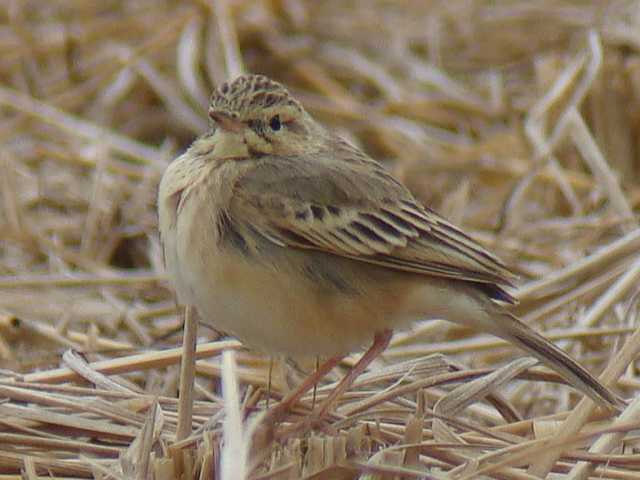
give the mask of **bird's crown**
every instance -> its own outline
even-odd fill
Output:
[[[257,110],[275,107],[288,107],[302,112],[303,109],[299,102],[295,100],[283,85],[263,75],[255,75],[251,74],[240,76],[233,80],[224,83],[214,91],[211,97],[209,112],[223,112],[233,118],[244,118]]]

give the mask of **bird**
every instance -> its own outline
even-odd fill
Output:
[[[329,357],[325,372],[345,355],[372,345],[333,392],[332,400],[387,347],[393,331],[408,328],[416,320],[443,319],[500,337],[534,356],[597,403],[610,409],[620,406],[621,399],[572,358],[509,311],[518,302],[509,291],[516,277],[504,263],[462,230],[420,202],[387,168],[316,121],[284,85],[261,74],[246,74],[221,84],[211,95],[208,114],[211,127],[165,169],[158,190],[159,229],[167,272],[181,304],[194,306],[205,323],[234,336],[247,345],[272,355]]]

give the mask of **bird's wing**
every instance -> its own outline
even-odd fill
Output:
[[[435,213],[420,205],[405,187],[391,176],[382,166],[370,160],[338,163],[321,159],[272,158],[267,156],[242,175],[235,183],[229,213],[231,219],[252,219],[250,228],[280,246],[318,250],[393,269],[494,285],[509,285],[513,275],[502,262],[459,229]],[[505,301],[514,300],[505,293]]]

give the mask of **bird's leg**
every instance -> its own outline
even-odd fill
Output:
[[[314,373],[306,378],[303,383],[285,397],[267,413],[264,420],[272,421],[276,422],[281,421],[286,412],[290,410],[295,405],[299,399],[311,389],[343,359],[344,355],[338,355],[331,358],[319,366]]]
[[[312,401],[311,410],[312,412],[315,408],[317,391],[317,383],[314,383],[313,390]],[[316,372],[319,368],[319,358],[320,357],[316,356],[315,368]]]
[[[269,409],[269,405],[271,393],[272,384],[273,362],[273,358],[271,355],[269,358],[269,366],[268,377],[267,390],[266,403],[266,407],[267,411]]]
[[[387,330],[375,334],[374,341],[372,345],[352,368],[349,372],[339,383],[326,399],[322,403],[319,407],[317,417],[322,418],[328,411],[335,400],[350,387],[360,374],[362,374],[369,364],[383,352],[389,345],[392,335],[392,330]]]

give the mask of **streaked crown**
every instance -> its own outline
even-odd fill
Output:
[[[233,118],[244,119],[257,110],[279,106],[293,108],[301,112],[305,111],[299,102],[295,100],[283,85],[263,75],[256,75],[251,74],[240,76],[233,80],[224,83],[212,93],[209,112],[222,112]]]

